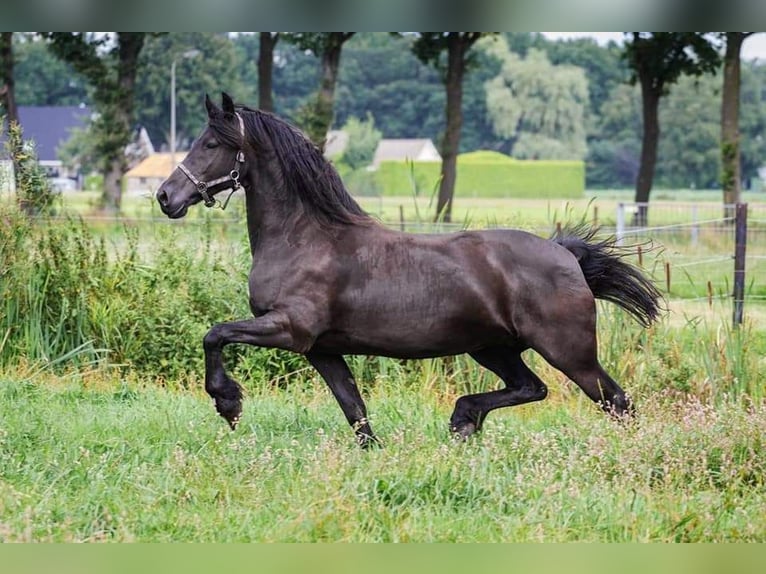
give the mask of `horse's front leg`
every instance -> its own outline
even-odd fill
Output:
[[[381,446],[378,440],[374,435],[368,420],[366,407],[351,372],[342,356],[323,353],[315,351],[311,351],[305,354],[308,360],[326,382],[339,404],[343,412],[356,435],[359,445],[363,448],[369,448],[373,446]]]
[[[202,340],[205,354],[205,390],[214,399],[217,412],[228,422],[232,430],[236,428],[242,409],[242,394],[240,385],[226,373],[222,360],[222,351],[225,346],[232,343],[237,343],[263,347],[273,347],[291,350],[302,351],[306,344],[301,345],[296,339],[288,319],[283,313],[271,312],[252,319],[215,324]]]

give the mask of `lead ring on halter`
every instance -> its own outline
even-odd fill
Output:
[[[217,185],[230,182],[229,187],[232,191],[220,209],[225,209],[232,195],[241,185],[239,180],[240,172],[238,168],[238,164],[244,164],[245,158],[243,148],[236,153],[234,167],[227,176],[223,176],[207,182],[199,180],[182,162],[177,166],[196,187],[202,198],[205,206],[209,208],[216,206],[219,202],[214,197],[208,193],[208,189]],[[240,131],[244,147],[245,135],[244,122],[239,113],[235,114],[239,122]],[[220,191],[228,187],[223,187]]]

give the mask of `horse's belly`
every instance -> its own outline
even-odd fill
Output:
[[[374,355],[406,359],[427,358],[462,354],[490,346],[509,343],[514,339],[505,329],[488,325],[467,325],[458,329],[445,325],[432,324],[419,326],[409,325],[391,325],[388,329],[380,330],[334,330],[326,332],[316,339],[314,349],[324,352],[338,354]]]

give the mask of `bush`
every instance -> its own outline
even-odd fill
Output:
[[[119,247],[109,250],[105,241],[80,221],[71,219],[62,224],[51,221],[30,222],[15,208],[0,211],[0,325],[0,364],[8,366],[25,362],[47,366],[73,363],[80,366],[98,363],[129,367],[142,376],[170,379],[204,372],[202,337],[214,323],[249,316],[245,276],[216,262],[209,247],[185,246],[176,228],[162,227],[152,242],[151,260],[139,246],[139,231],[126,227],[113,240]],[[248,367],[264,364],[260,374],[273,377],[269,366],[279,363],[276,352],[261,350]],[[236,265],[243,270],[249,267],[245,256]],[[229,355],[241,354],[241,350],[234,349]]]
[[[343,161],[353,169],[358,169],[363,168],[370,164],[373,158],[375,151],[382,136],[381,132],[375,128],[374,119],[370,113],[368,112],[366,121],[362,121],[354,117],[349,117],[343,129],[348,135],[348,143],[342,157]]]
[[[18,123],[12,122],[8,129],[8,140],[6,144],[6,150],[13,166],[17,197],[19,204],[26,213],[33,215],[51,212],[54,199],[54,195],[45,172],[39,163],[34,142],[23,140],[23,129]],[[0,116],[0,129],[4,122],[4,118]]]

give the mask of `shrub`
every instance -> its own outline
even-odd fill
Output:
[[[578,198],[583,196],[585,185],[585,170],[583,161],[518,160],[497,152],[481,151],[459,155],[458,160],[458,170],[455,195],[459,197]],[[419,192],[430,192],[436,188],[440,174],[440,162],[423,162],[383,161],[376,173],[378,184],[384,195],[397,196],[413,194],[413,178]]]
[[[16,187],[16,193],[19,204],[25,212],[32,215],[51,212],[54,196],[44,169],[40,166],[35,147],[33,142],[24,140],[22,127],[17,122],[11,122],[8,131],[8,140],[6,144],[6,149],[14,168],[14,176]],[[4,118],[0,116],[0,127],[4,122]]]

